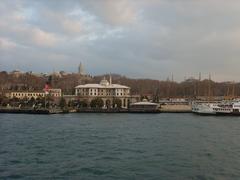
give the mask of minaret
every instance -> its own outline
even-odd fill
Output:
[[[109,82],[111,86],[112,84],[112,77],[110,73]]]
[[[201,81],[201,72],[199,72],[199,79],[197,80]]]
[[[78,72],[80,75],[84,75],[84,69],[82,63],[80,62],[78,69]]]

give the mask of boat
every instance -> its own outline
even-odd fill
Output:
[[[206,115],[215,115],[216,113],[217,112],[213,109],[216,108],[216,105],[212,103],[194,103],[192,106],[192,112],[197,114]]]
[[[228,102],[222,101],[224,102],[214,103],[193,103],[192,108],[192,112],[197,114],[204,115],[240,115],[240,102],[238,101],[232,101]]]

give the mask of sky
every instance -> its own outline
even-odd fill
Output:
[[[45,72],[43,73],[63,70],[69,72],[76,72],[80,61],[83,64],[86,72],[93,75],[109,73],[116,73],[135,78],[148,78],[164,80],[173,75],[175,80],[180,81],[187,77],[197,77],[200,71],[203,78],[207,78],[210,72],[213,79],[217,81],[240,81],[240,20],[240,1],[236,0],[123,0],[43,0],[39,1],[25,0],[0,0],[0,71],[10,71],[17,69],[24,71]]]

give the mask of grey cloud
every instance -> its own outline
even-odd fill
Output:
[[[11,1],[4,0],[0,2],[0,61],[1,67],[10,70],[19,67],[24,70],[47,71],[64,69],[70,71],[76,71],[76,67],[81,60],[91,74],[114,72],[134,77],[143,77],[165,79],[173,73],[181,80],[185,76],[197,74],[201,72],[207,74],[211,71],[215,80],[238,80],[239,72],[238,68],[239,64],[240,24],[238,18],[240,14],[240,2],[234,1],[212,0],[196,1],[184,0],[180,1],[156,0],[146,0],[132,1],[128,0],[116,1],[108,0],[96,1],[92,0],[46,1],[15,0]]]

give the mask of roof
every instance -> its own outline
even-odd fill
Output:
[[[153,105],[157,106],[158,104],[157,103],[145,102],[144,101],[142,102],[133,103],[130,105]]]
[[[15,91],[7,91],[4,93],[44,93],[44,91],[37,90],[35,91],[27,91],[21,90],[17,90]]]
[[[105,88],[110,89],[114,88],[119,89],[117,88],[121,89],[119,88],[124,89],[131,89],[128,87],[123,85],[115,84],[111,84],[106,86],[99,84],[87,84],[83,85],[79,85],[75,87],[76,89],[81,88]]]

